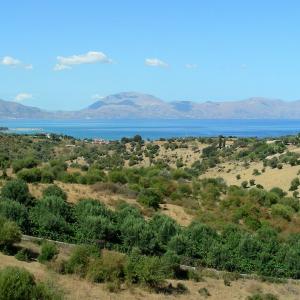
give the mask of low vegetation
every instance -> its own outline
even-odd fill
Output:
[[[138,285],[156,292],[184,294],[188,292],[185,286],[170,286],[168,280],[192,279],[199,280],[199,276],[190,270],[183,270],[182,266],[193,268],[210,268],[222,271],[280,278],[300,279],[300,227],[300,206],[298,196],[299,178],[295,177],[285,189],[274,186],[268,191],[258,182],[267,170],[298,167],[300,160],[296,152],[290,152],[290,146],[296,147],[300,145],[300,136],[282,138],[271,141],[265,139],[207,138],[194,138],[145,141],[139,136],[101,145],[64,136],[18,136],[1,134],[0,160],[2,183],[0,195],[0,248],[5,253],[14,253],[18,261],[30,261],[33,255],[25,249],[12,250],[24,234],[43,239],[37,260],[61,274],[75,274],[93,283],[104,283],[109,291],[120,291],[124,285]],[[252,178],[243,178],[243,172],[233,174],[232,178],[237,181],[238,185],[228,185],[222,176],[211,178],[204,175],[219,168],[226,162],[237,162],[246,170],[252,164],[262,163],[263,169],[254,168],[250,173]],[[95,193],[116,195],[120,200],[113,206],[104,204],[101,198],[84,197],[77,201],[69,201],[68,186],[88,186]],[[184,226],[166,214],[163,208],[169,205],[179,207],[191,216],[192,222]],[[20,277],[31,289],[33,293],[51,293],[43,283],[35,281],[32,276],[21,270]],[[59,248],[50,240],[77,245],[67,257],[58,260]],[[264,294],[254,294],[248,299],[270,299]],[[208,298],[210,293],[205,288],[198,292]],[[229,287],[232,281],[225,278],[223,283]],[[233,169],[228,169],[225,174],[230,174]],[[28,297],[37,297],[28,292]],[[38,189],[40,193],[31,193]]]

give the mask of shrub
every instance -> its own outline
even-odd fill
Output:
[[[31,251],[30,253],[29,249],[24,248],[20,250],[19,250],[15,256],[16,259],[20,261],[26,261],[26,262],[30,261],[31,257]]]
[[[18,180],[13,180],[9,181],[2,187],[1,194],[2,198],[7,199],[14,200],[21,203],[25,205],[27,205],[31,203],[31,198],[30,196],[28,187],[26,183],[22,180],[16,179]]]
[[[241,184],[241,185],[243,188],[247,188],[248,186],[248,181],[243,181]]]
[[[291,185],[289,190],[292,191],[293,191],[297,190],[299,185],[300,185],[300,181],[298,177],[294,178],[291,182]]]
[[[161,257],[162,263],[163,266],[164,264],[165,272],[168,278],[179,278],[186,277],[186,275],[187,275],[185,271],[183,273],[182,270],[180,268],[180,260],[181,262],[180,256],[175,253],[174,251],[169,250]]]
[[[158,209],[160,204],[162,200],[162,196],[161,195],[157,190],[152,188],[148,188],[141,191],[138,197],[138,201],[142,203],[147,206],[152,207],[156,209]]]
[[[64,200],[58,197],[54,196],[48,196],[38,201],[36,205],[30,210],[30,220],[34,226],[33,227],[33,232],[38,235],[45,238],[57,240],[68,240],[72,234],[73,227],[69,222],[73,221],[72,220],[72,212],[69,204]]]
[[[237,180],[240,180],[241,179],[241,175],[239,174],[237,174],[236,177]]]
[[[54,179],[55,181],[55,176],[53,172],[50,170],[46,169],[42,169],[41,174],[41,182],[44,183],[53,183]]]
[[[21,232],[19,228],[16,223],[7,220],[3,218],[0,218],[0,246],[5,247],[10,247],[15,243],[16,243],[20,242],[21,238]]]
[[[189,179],[191,178],[190,174],[188,174],[185,170],[179,169],[177,169],[173,171],[172,174],[172,175],[175,180],[182,179]]]
[[[41,282],[37,283],[35,288],[33,291],[33,295],[32,299],[51,300],[63,300],[64,298],[64,291],[60,288],[52,283],[51,281],[46,281],[48,282]]]
[[[0,200],[0,216],[1,216],[9,220],[16,222],[16,224],[23,230],[21,231],[27,232],[29,231],[29,227],[28,212],[26,206],[16,201],[10,200]]]
[[[14,267],[6,267],[0,271],[0,300],[31,300],[35,299],[48,300],[63,300],[63,291],[54,286],[49,282],[45,283],[41,282],[37,284],[33,275],[26,270],[22,268]]]
[[[86,184],[95,184],[97,182],[101,182],[105,180],[106,178],[106,176],[104,172],[100,170],[95,169],[91,169],[86,173],[85,177],[86,181]]]
[[[277,216],[279,216],[288,221],[291,221],[291,219],[293,212],[292,208],[288,206],[281,204],[273,204],[271,208],[272,215]]]
[[[124,268],[126,261],[125,255],[118,252],[112,251],[103,250],[100,258],[95,259],[90,261],[87,271],[87,278],[93,282],[118,282],[124,278]]]
[[[54,196],[61,198],[65,200],[67,200],[67,194],[58,186],[54,184],[49,186],[45,189],[43,191],[43,197]]]
[[[111,182],[116,183],[126,184],[127,183],[127,179],[125,175],[122,171],[111,171],[109,175],[109,178]]]
[[[280,188],[279,187],[275,187],[271,189],[270,192],[277,194],[281,199],[283,197],[286,196],[287,193]]]
[[[258,169],[254,169],[252,175],[257,176],[261,175],[261,174]]]
[[[41,247],[41,252],[39,256],[38,255],[38,260],[41,264],[42,263],[52,260],[59,252],[57,247],[55,243],[46,241],[46,242],[43,243]]]
[[[260,293],[256,293],[251,296],[249,296],[248,295],[247,300],[276,300],[280,299],[276,296],[270,293],[266,293],[266,294],[259,292]]]
[[[18,172],[17,175],[18,178],[25,181],[29,183],[38,182],[40,182],[42,178],[42,174],[41,170],[37,168],[32,168],[34,169],[24,169]]]
[[[15,267],[8,267],[1,270],[0,273],[0,300],[16,300],[20,299],[25,300],[32,300],[34,291],[36,286],[34,276],[24,269],[19,268]]]
[[[135,283],[139,283],[147,286],[153,288],[160,287],[164,281],[166,276],[165,271],[164,264],[163,266],[162,261],[159,257],[153,256],[143,256],[132,253],[129,258],[127,264],[125,268],[125,275],[128,282]]]
[[[17,160],[15,160],[12,164],[13,171],[16,173],[22,169],[25,168],[32,168],[37,166],[38,162],[32,157],[28,157],[23,159]]]
[[[184,294],[188,292],[188,288],[182,283],[177,283],[177,286],[175,287],[176,293],[180,294]]]
[[[65,268],[66,273],[73,273],[77,274],[82,277],[86,275],[89,263],[90,263],[91,258],[99,257],[100,253],[97,248],[93,247],[95,246],[80,245],[74,248],[71,254],[69,259],[66,263]]]

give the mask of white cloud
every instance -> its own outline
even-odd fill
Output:
[[[189,69],[195,69],[199,66],[196,64],[186,64],[185,67]]]
[[[5,56],[5,58],[4,56],[1,62],[3,65],[12,66],[16,66],[21,64],[21,62],[19,60],[9,56]]]
[[[4,57],[3,57],[0,63],[0,64],[11,67],[18,67],[23,68],[29,70],[33,69],[33,66],[30,64],[25,64],[23,63],[19,60],[10,56],[6,56]]]
[[[105,55],[105,54],[101,52],[91,51],[90,51],[85,54],[69,56],[69,57],[58,56],[57,59],[57,63],[54,68],[54,70],[59,71],[72,68],[73,65],[85,64],[104,63],[112,63],[112,60]]]
[[[165,62],[157,58],[147,58],[146,60],[145,58],[145,63],[147,66],[156,67],[168,67],[169,65]]]
[[[14,101],[19,102],[21,102],[25,100],[31,99],[33,97],[32,94],[26,93],[20,93],[16,95],[14,99]]]

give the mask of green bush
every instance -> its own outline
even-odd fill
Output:
[[[0,270],[0,300],[32,300],[35,290],[36,286],[34,276],[24,269],[19,268],[15,267],[8,267]]]
[[[9,200],[0,200],[0,216],[1,216],[7,219],[15,222],[21,228],[23,232],[27,232],[30,230],[29,223],[28,209],[22,204],[16,201],[11,200],[7,199]]]
[[[30,261],[31,257],[31,251],[30,253],[29,249],[24,248],[20,250],[19,250],[15,256],[16,259],[20,261],[26,261],[26,262]]]
[[[261,174],[258,169],[254,169],[252,175],[257,176],[261,175]]]
[[[64,291],[59,287],[55,285],[50,281],[46,281],[48,282],[39,282],[37,283],[35,288],[33,291],[33,295],[32,299],[36,300],[40,299],[41,300],[63,300],[64,298]]]
[[[55,176],[52,170],[48,169],[42,169],[41,172],[41,182],[44,183],[53,183],[54,179],[55,181]]]
[[[90,184],[88,185],[95,184],[97,182],[102,182],[106,180],[106,176],[104,172],[101,170],[94,169],[90,169],[85,175],[86,184]]]
[[[109,174],[109,180],[114,183],[118,183],[125,184],[127,183],[127,178],[125,174],[121,171],[111,171]]]
[[[66,273],[70,273],[70,274],[74,273],[77,274],[82,277],[86,276],[89,264],[91,260],[91,259],[99,257],[100,253],[98,249],[96,247],[92,246],[83,245],[79,245],[74,248],[70,256],[70,257],[66,263],[65,268]]]
[[[300,181],[298,177],[294,178],[291,182],[291,185],[289,190],[292,191],[293,191],[297,190],[300,184]]]
[[[275,187],[271,189],[270,192],[277,194],[280,198],[284,197],[288,194],[280,188],[279,187]]]
[[[21,238],[21,232],[19,228],[16,223],[13,222],[5,219],[4,218],[0,218],[0,247],[10,247],[14,244],[20,242]]]
[[[21,180],[23,180],[26,182],[31,183],[36,182],[40,182],[42,178],[42,173],[40,169],[36,168],[31,168],[33,169],[23,169],[17,173],[17,177]]]
[[[256,293],[251,296],[249,296],[248,295],[247,300],[278,300],[279,298],[277,296],[270,293],[266,293],[266,294],[259,292],[260,293]]]
[[[59,252],[56,244],[52,242],[47,242],[47,241],[42,243],[40,255],[38,257],[38,261],[41,263],[43,263],[54,259]]]
[[[26,157],[28,158],[17,160],[15,160],[12,165],[13,171],[16,173],[22,169],[25,168],[32,168],[37,166],[38,162],[32,157]]]
[[[23,180],[15,179],[17,180],[12,180],[7,182],[2,188],[1,190],[1,194],[2,198],[7,199],[14,200],[21,203],[25,205],[27,205],[31,204],[31,198],[27,184]]]
[[[293,211],[291,207],[281,204],[273,204],[271,208],[272,215],[277,216],[279,216],[288,221],[292,221],[291,220],[293,214]]]
[[[54,286],[50,283],[45,283],[41,282],[37,284],[33,275],[26,270],[22,268],[14,267],[6,267],[0,271],[0,300],[35,300],[39,299],[44,300],[63,300],[63,291]]]
[[[249,182],[250,186],[254,186],[255,184],[255,179],[250,179]]]
[[[34,233],[41,237],[48,238],[46,239],[61,240],[68,241],[73,232],[73,228],[71,223],[72,219],[72,211],[70,205],[66,201],[59,197],[53,196],[48,196],[38,201],[37,203],[30,211],[29,217],[32,224],[32,229]]]
[[[147,206],[152,207],[156,209],[158,209],[160,204],[162,200],[162,197],[158,190],[151,188],[146,189],[142,190],[138,196],[138,201]]]
[[[241,185],[243,188],[247,188],[248,186],[248,181],[243,181],[241,184]]]
[[[112,251],[102,250],[101,257],[90,261],[87,271],[87,277],[90,281],[95,282],[115,282],[120,281],[124,279],[124,268],[126,261],[126,256],[118,252]]]
[[[58,186],[54,184],[49,186],[45,189],[43,191],[43,196],[44,198],[49,196],[53,196],[61,198],[65,200],[67,200],[67,194]]]
[[[154,256],[146,256],[136,255],[136,253],[132,253],[129,258],[127,264],[125,268],[125,275],[127,280],[131,283],[139,283],[147,286],[153,288],[160,287],[164,282],[166,278],[165,267],[162,262],[161,258]]]

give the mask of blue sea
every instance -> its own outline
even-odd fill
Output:
[[[300,131],[300,120],[66,120],[62,121],[52,120],[0,120],[0,126],[4,126],[9,128],[10,132],[19,133],[53,133],[69,135],[78,138],[101,138],[109,140],[118,140],[125,136],[130,137],[139,134],[145,139],[152,139],[178,137],[197,136],[205,137],[222,135],[226,136],[249,137],[269,137],[296,134]]]

